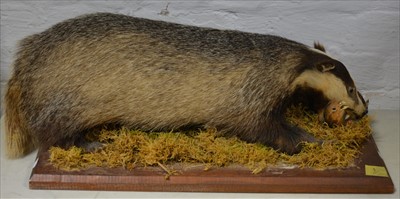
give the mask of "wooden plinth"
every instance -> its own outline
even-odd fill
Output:
[[[68,172],[59,170],[50,165],[47,160],[49,155],[47,151],[39,152],[37,165],[33,168],[29,184],[30,189],[85,190],[132,191],[166,191],[189,192],[246,192],[269,193],[394,193],[394,186],[390,177],[368,176],[365,173],[365,165],[369,165],[387,168],[379,155],[374,139],[372,138],[364,144],[361,157],[357,161],[357,167],[340,170],[326,170],[322,171],[309,169],[288,169],[280,168],[268,169],[256,175],[251,173],[248,169],[237,166],[225,168],[213,168],[205,172],[202,166],[188,168],[187,166],[182,169],[179,174],[170,176],[168,180],[165,179],[165,171],[158,167],[136,168],[130,171],[122,168],[102,168],[96,167],[81,171]]]

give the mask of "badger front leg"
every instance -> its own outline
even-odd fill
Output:
[[[283,122],[277,127],[270,132],[268,133],[273,133],[273,138],[270,142],[272,147],[282,152],[284,152],[291,155],[294,154],[299,153],[302,149],[304,145],[305,142],[313,142],[320,143],[320,140],[317,139],[312,135],[300,128],[289,124],[285,122]]]
[[[244,137],[245,140],[253,142],[258,142],[271,147],[281,152],[286,153],[292,155],[300,152],[303,147],[305,142],[315,142],[320,143],[321,141],[317,139],[312,135],[300,128],[289,124],[282,118],[278,118],[270,119],[267,121],[264,117],[263,122],[258,122],[258,125],[255,125],[251,131],[252,136]]]

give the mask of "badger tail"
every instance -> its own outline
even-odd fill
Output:
[[[35,149],[36,145],[36,141],[30,133],[26,116],[22,110],[23,99],[22,96],[22,88],[16,71],[27,70],[37,57],[37,49],[34,49],[34,44],[39,38],[36,34],[23,39],[20,43],[20,48],[17,54],[17,58],[14,63],[14,73],[8,83],[8,87],[4,99],[4,108],[5,110],[4,115],[5,129],[6,151],[6,155],[10,158],[19,158],[29,153]]]
[[[31,35],[19,42],[19,50],[16,55],[16,59],[14,62],[14,73],[8,83],[8,87],[4,99],[4,116],[6,155],[10,158],[19,158],[33,151],[36,147],[36,141],[30,132],[30,131],[25,113],[22,109],[23,100],[22,95],[22,88],[18,73],[16,71],[22,71],[30,68],[37,56],[38,50],[34,48],[36,43],[40,38],[38,35]]]
[[[10,158],[18,158],[23,156],[27,154],[32,151],[35,147],[34,141],[28,130],[26,121],[24,115],[21,111],[21,90],[19,84],[13,77],[8,84],[8,89],[4,99],[5,105],[5,127],[6,149],[6,155]]]

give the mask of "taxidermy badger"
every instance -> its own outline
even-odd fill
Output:
[[[310,105],[323,104],[319,108],[331,100],[336,100],[346,104],[356,117],[361,117],[367,113],[367,106],[344,65],[326,54],[322,45],[317,45],[313,48],[281,37],[235,31],[195,27],[108,13],[96,13],[82,16],[61,22],[41,33],[30,36],[21,41],[14,65],[14,72],[8,83],[8,88],[5,98],[5,117],[8,157],[19,157],[30,152],[35,147],[64,146],[79,141],[86,130],[105,125],[114,124],[146,131],[175,130],[192,126],[217,129],[223,136],[236,136],[248,142],[258,142],[290,154],[300,152],[302,142],[313,142],[318,141],[300,128],[291,125],[285,120],[284,113],[288,106],[299,99],[305,99]]]

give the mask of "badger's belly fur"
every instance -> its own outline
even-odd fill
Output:
[[[173,130],[192,125],[200,125],[205,128],[215,128],[228,137],[233,135],[250,142],[259,142],[288,153],[295,153],[301,149],[300,141],[314,141],[314,138],[302,130],[287,123],[283,115],[286,108],[293,100],[293,94],[308,83],[295,80],[305,71],[316,70],[316,63],[333,59],[304,45],[276,36],[194,27],[113,14],[99,13],[79,17],[62,22],[41,33],[30,36],[22,41],[14,66],[14,73],[9,82],[6,98],[6,116],[8,151],[10,157],[17,157],[29,151],[34,144],[43,147],[70,142],[79,138],[85,130],[106,124],[118,124],[147,131],[164,130]]]

